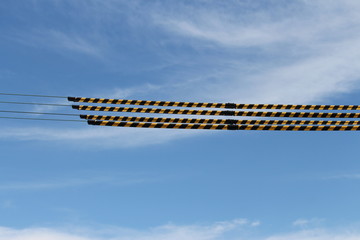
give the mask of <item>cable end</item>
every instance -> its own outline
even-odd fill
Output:
[[[67,97],[67,100],[70,101],[74,102],[78,102],[83,98],[80,97]]]
[[[100,125],[101,121],[89,120],[87,120],[88,125]]]

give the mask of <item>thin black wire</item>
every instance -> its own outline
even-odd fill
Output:
[[[11,93],[0,93],[0,95],[6,95],[11,96],[9,95],[16,96],[24,96],[39,97],[57,98],[68,98],[64,96],[58,96],[44,95],[28,94]]]
[[[61,119],[54,119],[38,118],[30,118],[14,117],[8,117],[0,116],[0,119],[8,119],[25,120],[36,120],[53,121],[61,121],[78,122],[88,122],[85,120],[77,120]]]
[[[19,113],[32,114],[36,114],[53,115],[70,116],[79,116],[79,114],[75,114],[61,113],[54,113],[40,112],[24,111],[18,111],[4,110],[0,110],[0,112],[7,113]]]
[[[57,104],[41,103],[25,102],[12,102],[4,101],[0,101],[1,104],[20,104],[35,105],[39,105],[54,106],[73,106],[70,104]]]

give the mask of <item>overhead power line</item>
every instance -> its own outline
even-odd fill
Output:
[[[25,114],[39,114],[50,115],[54,115],[71,116],[80,116],[77,114],[61,113],[52,113],[44,112],[28,111],[20,111],[4,110],[0,110],[0,112],[4,113],[8,113]]]
[[[132,105],[137,105],[160,106],[180,107],[195,108],[216,108],[239,109],[263,109],[302,110],[360,110],[360,105],[305,105],[283,104],[248,104],[226,103],[209,103],[187,102],[161,101],[136,100],[118,99],[97,98],[77,97],[68,97],[68,101],[76,102],[97,103],[109,104]]]
[[[230,111],[208,110],[199,110],[177,109],[171,109],[149,108],[135,108],[113,107],[94,106],[78,105],[72,105],[73,109],[81,110],[94,111],[122,112],[143,113],[169,114],[194,115],[201,115],[224,116],[236,116],[259,117],[274,117],[297,118],[360,118],[360,113],[329,113],[307,112],[268,112],[246,111]]]
[[[13,104],[30,105],[37,105],[54,106],[66,106],[68,107],[73,105],[67,104],[62,104],[46,103],[42,103],[26,102],[20,102],[4,101],[0,101],[0,104]]]
[[[112,104],[135,105],[163,106],[181,107],[185,107],[208,108],[217,108],[240,109],[263,109],[296,110],[360,110],[360,105],[308,105],[286,104],[249,104],[227,103],[210,103],[188,102],[166,101],[160,101],[138,100],[119,99],[97,98],[62,96],[47,95],[33,94],[9,93],[0,93],[0,95],[13,96],[45,97],[48,98],[57,98],[68,99],[68,101],[77,102],[97,103]]]
[[[71,107],[72,109],[88,111],[119,112],[158,114],[222,116],[243,117],[250,117],[273,118],[269,120],[241,119],[195,118],[177,118],[133,116],[123,116],[91,115],[56,112],[28,111],[19,111],[15,108],[8,106],[9,110],[0,110],[0,113],[5,113],[0,118],[5,119],[54,121],[82,122],[86,122],[90,125],[122,127],[153,128],[182,129],[238,130],[294,131],[360,131],[360,112],[350,112],[354,110],[360,110],[360,105],[302,105],[280,104],[247,104],[225,103],[207,103],[185,102],[133,100],[97,98],[71,97],[43,95],[12,93],[0,93],[0,95],[54,98],[61,98],[73,102],[93,103],[90,105],[79,105],[54,103],[43,101],[44,102],[14,101],[0,101],[0,104],[19,105],[30,105]],[[175,108],[153,108],[139,107],[105,106],[102,104],[110,104],[173,107]],[[45,115],[40,117],[26,116],[13,116],[10,114],[32,114]],[[267,111],[243,111],[237,109],[271,109]],[[67,119],[63,116],[76,116],[82,119]],[[298,118],[289,120],[276,120],[276,118]],[[47,115],[60,116],[57,118],[46,118]],[[284,112],[274,111],[274,109],[284,109]],[[325,110],[321,112],[309,111],[306,110]],[[319,120],[311,120],[311,118],[324,118]],[[344,118],[342,121],[333,118]],[[220,108],[212,110],[208,108]],[[203,108],[201,109],[190,109],[192,108]],[[357,118],[359,120],[351,120]]]
[[[15,96],[22,96],[37,97],[55,98],[66,98],[68,97],[62,96],[58,96],[44,95],[28,94],[12,93],[0,93],[0,95]]]
[[[231,124],[233,125],[223,124],[186,124],[164,123],[125,122],[100,121],[88,120],[89,125],[121,127],[146,128],[155,128],[178,129],[192,129],[215,130],[255,130],[278,131],[360,131],[360,125],[346,126],[321,126],[287,125],[239,125]]]
[[[187,118],[169,118],[147,117],[139,117],[119,116],[97,115],[80,115],[80,118],[90,120],[120,121],[143,122],[171,123],[182,123],[205,124],[241,124],[262,125],[266,124],[277,125],[312,125],[360,125],[360,121],[330,121],[298,120],[249,120],[227,119],[209,119]]]
[[[55,119],[39,118],[33,118],[17,117],[8,117],[0,116],[0,119],[6,119],[23,120],[35,120],[52,121],[56,121],[73,122],[87,122],[84,120],[79,120],[63,119]]]

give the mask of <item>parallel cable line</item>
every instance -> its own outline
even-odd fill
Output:
[[[149,128],[162,128],[183,129],[199,129],[220,130],[228,130],[228,126],[233,126],[231,125],[221,125],[199,124],[186,124],[164,123],[156,123],[134,122],[122,122],[104,121],[100,121],[88,120],[88,124],[91,125],[107,126],[124,127],[128,127]]]
[[[66,106],[68,107],[73,105],[67,104],[59,104],[41,103],[25,102],[18,102],[4,101],[0,101],[0,104],[14,104],[29,105],[38,105],[53,106]]]
[[[360,106],[358,105],[303,105],[283,104],[234,104],[236,105],[235,109],[271,109],[276,110],[274,109],[283,110],[360,110]]]
[[[213,108],[235,108],[228,105],[225,103],[207,103],[185,102],[180,102],[162,101],[158,101],[136,100],[117,99],[95,98],[73,97],[68,97],[68,101],[76,102],[95,103],[112,104],[133,105],[137,105],[158,106],[165,106],[182,107]]]
[[[181,107],[191,107],[214,108],[244,109],[277,109],[300,110],[360,110],[360,105],[307,105],[285,104],[248,104],[226,103],[209,103],[187,102],[163,101],[132,100],[122,99],[93,98],[79,97],[60,96],[48,95],[32,94],[10,93],[2,93],[1,91],[0,95],[15,96],[43,97],[50,98],[57,98],[68,99],[68,101],[77,102],[99,103],[110,104],[138,105],[168,106]]]
[[[298,118],[360,118],[360,113],[329,113],[307,112],[267,112],[245,111],[229,111],[207,110],[199,110],[177,109],[171,109],[149,108],[138,108],[110,107],[96,106],[76,105],[72,105],[73,109],[81,110],[94,111],[122,112],[145,113],[170,114],[197,115],[201,115],[224,116],[236,116],[259,117],[275,117]]]
[[[111,104],[134,105],[162,106],[182,107],[211,108],[216,108],[239,109],[277,109],[300,110],[360,110],[360,105],[304,105],[282,104],[247,104],[225,103],[209,103],[187,102],[159,101],[137,100],[116,99],[98,98],[74,97],[68,97],[68,101],[77,102],[94,103]]]
[[[169,118],[147,117],[142,117],[120,116],[96,115],[80,115],[80,118],[90,120],[96,120],[119,121],[144,122],[172,123],[185,123],[208,124],[240,124],[261,125],[265,124],[282,125],[360,125],[360,121],[325,121],[303,120],[248,120],[226,119],[209,119],[187,118]]]
[[[89,125],[121,127],[146,128],[155,128],[178,129],[193,129],[216,130],[251,130],[278,131],[360,131],[360,125],[346,126],[317,126],[295,125],[248,125],[208,124],[187,124],[165,123],[155,123],[133,122],[124,122],[102,121],[88,120]]]
[[[0,95],[13,96],[22,96],[35,97],[39,97],[54,98],[67,98],[69,97],[61,96],[57,96],[45,95],[29,94],[12,93],[2,93],[1,91]]]
[[[87,122],[84,120],[80,120],[64,119],[54,119],[48,118],[50,119],[46,118],[30,118],[18,117],[14,117],[0,116],[0,119],[5,119],[22,120],[35,120],[52,121],[56,121],[73,122]]]
[[[7,113],[24,114],[29,114],[50,115],[68,116],[80,116],[77,114],[61,113],[54,113],[42,112],[26,111],[20,111],[4,110],[0,110],[0,113]]]
[[[223,119],[208,119],[186,118],[169,118],[147,117],[141,117],[119,116],[97,115],[80,115],[80,118],[90,120],[98,120],[119,121],[123,121],[142,122],[146,122],[179,123],[194,123],[215,124],[232,124],[238,121],[239,120]]]

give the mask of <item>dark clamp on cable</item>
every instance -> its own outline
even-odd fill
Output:
[[[228,128],[226,129],[231,130],[238,130],[239,129],[238,126],[239,125],[232,124],[228,125]]]
[[[226,119],[225,124],[230,124],[228,125],[237,124],[238,120],[234,119]]]
[[[67,97],[67,99],[68,101],[77,102],[80,100],[80,97]]]
[[[235,116],[235,111],[221,111],[220,115],[229,116]]]
[[[89,120],[87,120],[88,125],[100,125],[101,121]]]
[[[232,109],[236,109],[236,107],[237,107],[235,103],[225,103],[225,108]]]

